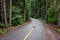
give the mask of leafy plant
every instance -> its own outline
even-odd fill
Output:
[[[55,8],[52,8],[52,10],[49,10],[48,13],[48,22],[57,23],[58,17],[58,16],[57,12]]]
[[[16,15],[15,17],[14,15],[12,22],[13,20],[13,25],[17,25],[22,24],[24,23],[24,19],[23,19],[22,15]]]
[[[5,25],[2,23],[0,23],[0,28],[5,28]]]
[[[0,29],[0,34],[3,34],[7,32],[7,29],[3,28],[4,29]]]

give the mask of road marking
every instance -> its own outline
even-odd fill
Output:
[[[33,32],[34,28],[32,28],[29,32],[24,39],[25,40],[27,39],[29,35]]]

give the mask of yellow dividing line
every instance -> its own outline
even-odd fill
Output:
[[[23,40],[26,40],[30,34],[31,34],[34,29],[33,27]]]

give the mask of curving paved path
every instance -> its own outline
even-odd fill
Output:
[[[12,33],[9,33],[11,34],[3,38],[0,38],[0,40],[47,40],[46,37],[45,30],[42,24],[39,20],[35,19],[32,19],[31,17],[32,22],[24,27],[21,28]],[[34,26],[36,27],[33,27]]]

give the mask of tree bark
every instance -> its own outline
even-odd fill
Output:
[[[48,10],[47,12],[48,8],[48,0],[46,0],[46,13],[45,18],[48,23]]]
[[[60,29],[60,9],[59,7],[58,14],[58,26]]]
[[[59,5],[58,14],[58,26],[60,29],[60,7]],[[58,4],[60,4],[60,1],[58,1]]]
[[[10,0],[10,15],[9,26],[13,25],[11,24],[12,20],[12,0]]]
[[[24,20],[26,23],[26,0],[24,0]]]
[[[4,13],[5,21],[5,25],[8,26],[7,20],[6,9],[6,1],[5,3],[6,0],[3,1],[4,5]]]

